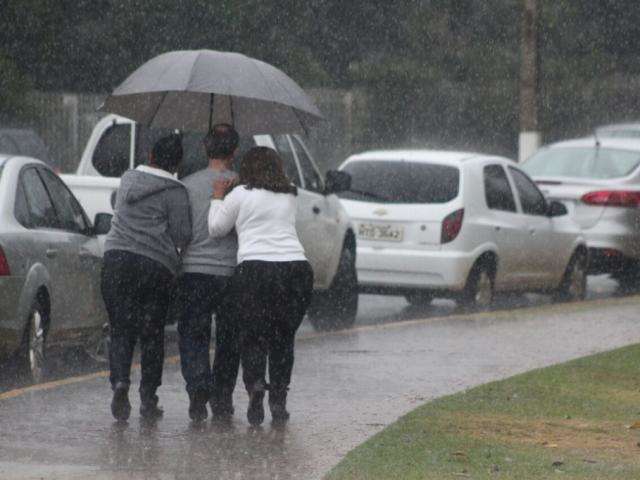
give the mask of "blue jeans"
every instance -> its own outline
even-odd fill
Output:
[[[216,314],[216,338],[218,343],[220,335],[220,324],[224,322],[224,312],[220,311],[220,306],[223,299],[228,277],[194,273],[185,273],[178,279],[178,293],[177,298],[179,345],[182,374],[185,380],[187,392],[191,395],[197,392],[210,395],[213,381],[210,357],[210,349],[212,316]],[[235,376],[237,376],[238,366],[235,366]],[[232,363],[230,375],[234,375]],[[215,355],[219,355],[217,346]]]

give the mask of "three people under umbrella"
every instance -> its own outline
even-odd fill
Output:
[[[181,138],[174,134],[156,142],[147,165],[124,174],[117,196],[112,229],[107,238],[102,287],[111,325],[112,345],[110,354],[113,414],[119,421],[128,419],[131,408],[128,397],[133,349],[139,339],[141,346],[141,415],[155,419],[162,414],[156,393],[162,377],[164,324],[171,299],[176,298],[182,372],[189,397],[189,416],[196,422],[208,417],[207,402],[214,416],[228,418],[234,414],[232,398],[240,363],[250,400],[247,415],[252,424],[261,424],[264,418],[263,398],[268,388],[272,418],[277,421],[287,420],[286,399],[293,363],[294,338],[310,300],[314,275],[295,231],[296,189],[285,175],[282,162],[274,150],[257,146],[242,158],[238,177],[231,169],[240,139],[232,123],[246,134],[304,132],[323,117],[301,87],[278,68],[239,53],[199,50],[166,52],[150,60],[134,71],[106,100],[101,109],[127,117],[148,127],[208,132],[204,140],[209,166],[179,182],[174,174],[182,158]],[[216,345],[214,363],[210,366],[209,349],[213,313],[216,319]],[[268,363],[270,386],[265,382]]]
[[[202,421],[208,417],[207,402],[214,417],[229,419],[234,413],[232,397],[241,362],[244,382],[249,396],[247,418],[253,426],[264,422],[264,395],[269,390],[269,405],[274,423],[289,419],[286,402],[294,359],[294,339],[310,301],[313,287],[313,274],[295,230],[296,188],[285,175],[282,161],[274,150],[264,147],[254,147],[242,157],[238,176],[232,168],[240,137],[230,124],[218,124],[205,136],[204,145],[209,161],[208,167],[179,181],[172,175],[182,158],[180,136],[172,135],[157,141],[150,154],[149,163],[125,174],[117,196],[112,229],[107,238],[102,289],[110,320],[112,340],[110,360],[113,395],[111,409],[116,420],[128,420],[131,408],[128,396],[133,349],[138,339],[141,345],[140,415],[148,420],[162,416],[156,393],[162,377],[164,324],[173,290],[178,289],[176,295],[181,366],[189,399],[188,414],[193,421]],[[213,314],[215,318],[216,338],[215,357],[212,367],[209,355]]]

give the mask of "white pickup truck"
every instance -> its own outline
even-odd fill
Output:
[[[315,275],[315,295],[308,317],[316,329],[343,328],[352,325],[355,319],[358,303],[358,288],[355,264],[356,252],[355,236],[350,221],[335,193],[350,188],[350,177],[342,172],[330,171],[323,179],[303,138],[297,135],[257,135],[241,139],[240,150],[242,152],[255,145],[272,147],[278,151],[284,162],[287,175],[299,188],[297,219],[297,229]],[[67,174],[61,176],[82,204],[91,219],[99,212],[112,212],[112,200],[124,172],[146,161],[153,138],[164,132],[151,132],[129,119],[114,115],[107,115],[95,127],[84,151],[76,174]],[[184,134],[183,140],[185,162],[177,174],[182,177],[207,166],[207,161],[202,142],[203,134]]]

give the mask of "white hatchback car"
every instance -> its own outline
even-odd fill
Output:
[[[373,151],[350,156],[339,168],[352,176],[351,190],[340,193],[342,202],[356,229],[358,256],[356,261],[361,292],[403,294],[410,303],[429,303],[433,297],[452,297],[469,306],[488,307],[495,292],[516,291],[554,292],[567,299],[583,299],[586,287],[587,249],[578,227],[570,218],[564,205],[557,202],[548,203],[534,182],[511,161],[504,158],[471,153],[418,150],[414,151]]]

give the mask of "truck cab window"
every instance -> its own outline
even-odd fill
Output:
[[[298,138],[291,136],[300,165],[305,184],[305,189],[316,192],[322,192],[324,188],[323,181],[311,159],[308,155],[304,147]]]
[[[301,186],[300,178],[292,149],[287,135],[274,135],[273,138],[276,149],[283,161],[285,173],[289,180],[297,186]]]
[[[131,136],[131,124],[112,124],[104,133],[97,144],[93,154],[92,162],[94,167],[102,176],[111,177],[121,177],[124,172],[130,168]]]

